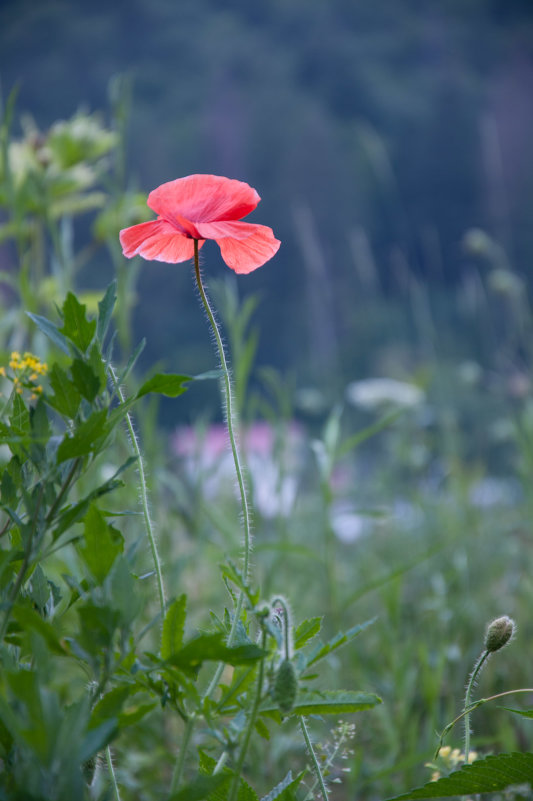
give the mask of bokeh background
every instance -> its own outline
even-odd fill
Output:
[[[530,0],[393,0],[262,0],[133,0],[113,3],[70,0],[3,0],[0,9],[0,65],[3,94],[19,86],[18,111],[31,114],[41,130],[81,108],[110,112],[119,75],[129,97],[127,183],[145,193],[162,182],[195,172],[220,174],[248,181],[264,198],[252,219],[272,226],[284,245],[273,262],[237,283],[240,296],[259,293],[259,362],[294,373],[296,386],[313,389],[305,397],[327,407],[351,380],[379,374],[400,378],[422,376],[427,360],[468,359],[487,367],[500,343],[502,319],[480,324],[476,309],[489,268],[502,268],[527,281],[533,254],[533,8]],[[147,336],[144,365],[160,362],[174,371],[195,372],[212,366],[213,358],[187,265],[171,266],[154,262],[141,267],[135,316],[136,337]],[[100,257],[79,278],[80,288],[101,289],[109,281],[110,264]],[[230,277],[214,245],[204,250],[207,277]],[[520,368],[520,353],[506,351],[508,371]],[[181,406],[180,415],[202,396],[197,394]],[[77,223],[77,238],[85,237],[83,219]],[[213,415],[218,400],[209,387]]]

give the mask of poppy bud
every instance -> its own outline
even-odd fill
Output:
[[[298,688],[298,681],[295,669],[291,661],[285,658],[281,663],[278,669],[274,684],[273,693],[273,697],[279,708],[282,712],[287,713],[291,710],[296,699]]]
[[[503,616],[492,621],[488,626],[485,639],[485,650],[491,653],[498,651],[508,643],[515,631],[515,624],[513,620],[507,616]]]

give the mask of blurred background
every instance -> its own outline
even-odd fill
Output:
[[[227,0],[133,0],[113,3],[70,0],[3,0],[0,9],[0,73],[4,97],[18,85],[17,113],[31,114],[39,130],[82,109],[111,116],[118,78],[127,98],[127,150],[124,170],[126,185],[145,194],[162,182],[195,172],[220,174],[247,181],[258,190],[263,200],[251,219],[271,226],[283,244],[278,256],[263,269],[237,282],[240,296],[260,293],[255,317],[260,327],[258,362],[293,373],[304,406],[327,406],[352,379],[381,375],[427,381],[428,361],[464,360],[491,368],[512,323],[498,315],[479,315],[491,274],[499,295],[512,293],[521,279],[527,282],[533,253],[533,9],[530,0],[447,0],[429,4],[418,0],[327,0]],[[172,265],[143,263],[136,291],[143,302],[135,307],[135,337],[147,336],[144,365],[160,361],[170,370],[193,373],[212,366],[213,358],[187,265]],[[102,289],[110,278],[110,266],[102,257],[93,259],[79,276],[77,289]],[[207,280],[233,277],[221,261],[216,245],[203,250]],[[521,348],[506,348],[501,366],[511,377],[521,370]],[[77,221],[76,235],[82,243],[90,224],[83,216]]]
[[[162,0],[0,0],[0,74],[3,121],[0,127],[0,357],[16,349],[46,354],[47,343],[26,317],[26,309],[57,320],[56,307],[73,287],[93,312],[109,281],[118,278],[116,362],[121,363],[144,337],[147,343],[127,387],[133,393],[141,375],[158,370],[196,375],[214,368],[215,357],[190,266],[122,259],[118,229],[153,217],[145,197],[158,184],[193,173],[213,173],[247,181],[263,199],[249,219],[271,226],[283,245],[273,260],[249,276],[235,277],[209,241],[203,250],[205,280],[219,310],[233,362],[237,403],[248,426],[242,438],[254,507],[254,568],[264,593],[290,594],[296,619],[324,614],[327,635],[378,615],[362,643],[328,666],[328,682],[377,691],[385,703],[360,726],[344,797],[378,800],[426,780],[436,732],[454,717],[488,619],[505,614],[516,616],[519,633],[508,658],[493,660],[483,692],[531,685],[533,576],[533,437],[531,269],[533,254],[533,0]],[[238,514],[220,422],[220,399],[215,381],[197,381],[180,399],[145,406],[138,416],[168,586],[187,590],[196,620],[228,603],[217,566],[228,550],[236,559],[235,524]],[[531,721],[505,718],[499,712],[478,718],[476,749],[525,751],[531,742]],[[296,737],[274,739],[269,763],[257,746],[256,772],[266,793],[276,765],[304,758]],[[150,788],[142,798],[154,797],[141,755],[151,750],[135,732],[117,762]],[[113,476],[122,443],[116,442],[99,468]],[[123,508],[134,508],[138,496],[132,479]]]

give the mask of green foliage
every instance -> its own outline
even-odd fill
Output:
[[[450,775],[428,783],[422,787],[404,794],[398,795],[388,801],[407,801],[411,799],[419,799],[453,797],[461,795],[490,793],[500,790],[505,790],[511,786],[524,784],[533,785],[533,753],[512,753],[491,756],[478,760],[472,764],[464,766]]]

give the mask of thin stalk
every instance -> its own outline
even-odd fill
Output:
[[[313,764],[313,767],[320,790],[323,801],[328,801],[328,794],[320,766],[312,745],[303,715],[298,718],[305,742]]]
[[[250,515],[243,474],[237,447],[234,426],[234,420],[236,413],[234,409],[233,392],[231,378],[220,333],[211,307],[202,282],[199,264],[198,240],[194,239],[194,263],[196,280],[201,299],[215,338],[223,375],[223,383],[226,414],[226,421],[238,484],[242,508],[244,536],[243,571],[244,581],[248,580],[251,540]]]
[[[105,751],[106,755],[106,759],[109,775],[111,782],[114,797],[116,801],[121,801],[119,789],[116,777],[112,760],[112,756],[110,746],[107,746]]]
[[[486,698],[482,698],[469,704],[463,711],[446,726],[440,735],[439,739],[439,743],[434,755],[434,759],[437,758],[442,747],[442,744],[445,737],[458,722],[477,708],[486,703],[507,696],[519,693],[533,693],[533,688],[521,688],[502,692]]]
[[[180,749],[173,773],[171,782],[170,793],[172,794],[176,792],[179,786],[183,772],[188,747],[194,728],[196,718],[194,714],[191,714],[187,721],[184,732]]]
[[[226,421],[238,484],[241,502],[244,537],[243,572],[244,582],[248,580],[251,543],[251,535],[250,514],[243,473],[237,447],[234,425],[236,414],[234,407],[232,383],[221,335],[212,309],[202,282],[199,261],[199,253],[198,240],[194,239],[194,264],[197,287],[215,339],[223,375],[223,396],[226,414]],[[239,594],[227,643],[229,647],[233,644],[244,601],[245,593],[241,590]],[[204,694],[204,698],[210,697],[214,691],[217,685],[224,668],[224,663],[220,662],[208,687]]]
[[[237,796],[241,779],[241,775],[251,736],[255,723],[262,695],[264,668],[264,659],[261,659],[259,665],[255,696],[243,742],[239,756],[235,768],[235,774],[229,796],[229,801],[235,801]],[[266,633],[263,629],[261,648],[264,649],[266,642]]]
[[[144,464],[138,440],[134,430],[131,414],[128,412],[125,419],[132,448],[137,460],[139,475],[139,483],[141,495],[141,502],[146,533],[149,541],[155,570],[162,619],[164,618],[165,610],[165,593],[161,565],[156,542],[154,529],[149,509],[148,494]],[[125,403],[125,396],[118,382],[114,367],[109,363],[108,370],[116,390],[121,403]]]
[[[488,650],[484,650],[478,659],[472,671],[466,690],[464,705],[464,709],[465,747],[464,751],[465,757],[465,764],[468,764],[469,753],[470,749],[470,717],[469,708],[471,704],[471,693],[477,678],[482,668],[490,653]]]

